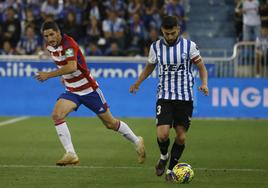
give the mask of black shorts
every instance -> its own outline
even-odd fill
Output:
[[[162,125],[169,125],[174,127],[178,125],[180,125],[184,126],[186,130],[188,130],[191,122],[191,120],[193,109],[193,101],[186,101],[174,100],[158,99],[156,105],[156,112],[157,126]]]

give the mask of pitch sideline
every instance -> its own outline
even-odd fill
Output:
[[[28,116],[20,116],[22,117],[18,117],[10,119],[0,122],[0,127],[11,124],[21,121],[31,118]]]

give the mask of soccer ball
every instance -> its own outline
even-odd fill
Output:
[[[180,163],[176,164],[172,170],[172,174],[173,176],[174,182],[179,183],[188,183],[192,180],[194,176],[194,172],[192,168],[189,164],[185,163]]]

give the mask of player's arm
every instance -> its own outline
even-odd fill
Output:
[[[130,88],[130,92],[133,93],[137,93],[135,92],[139,89],[139,85],[152,73],[156,66],[156,64],[147,63],[145,67],[140,75],[138,79]]]
[[[194,63],[197,67],[198,68],[201,81],[201,86],[200,86],[197,88],[201,91],[207,96],[209,95],[208,82],[208,74],[205,66],[203,62],[203,60],[201,56],[196,57],[198,58],[193,58],[195,59],[195,63]]]
[[[135,92],[139,89],[139,85],[152,73],[155,68],[157,64],[157,60],[156,55],[157,57],[156,50],[156,43],[154,42],[155,43],[151,44],[148,57],[148,62],[142,72],[138,78],[138,79],[130,88],[130,92],[133,93],[137,93]]]
[[[41,82],[46,80],[50,78],[59,76],[71,73],[77,70],[77,64],[75,60],[69,60],[66,65],[62,66],[61,68],[54,71],[46,72],[37,72],[37,75],[34,77],[38,80],[41,81]]]

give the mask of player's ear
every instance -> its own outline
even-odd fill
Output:
[[[162,26],[160,29],[160,34],[163,35],[164,33]]]
[[[181,27],[179,25],[175,27],[177,27],[177,29],[178,33],[181,34]]]

